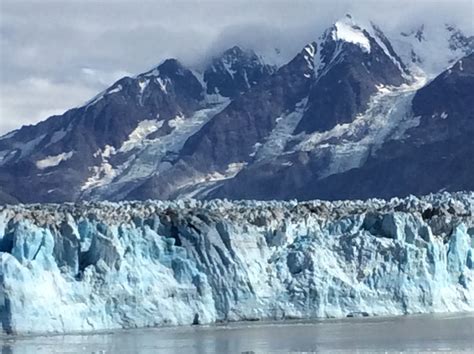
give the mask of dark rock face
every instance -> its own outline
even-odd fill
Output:
[[[16,198],[5,192],[0,189],[0,205],[4,205],[9,204],[11,205],[16,204],[19,202]]]
[[[219,188],[212,191],[208,194],[207,198],[220,198],[225,195],[227,198],[236,200],[245,199],[269,200],[278,199],[293,199],[296,189],[316,182],[315,175],[308,164],[308,153],[301,152],[290,158],[291,166],[289,167],[280,161],[266,162],[255,164],[244,170],[233,179],[225,183]]]
[[[428,85],[420,90],[415,96],[413,100],[413,111],[416,116],[422,116],[420,127],[434,126],[439,129],[441,124],[447,127],[453,127],[460,128],[459,123],[472,123],[473,110],[474,86],[474,54],[470,54],[459,61],[449,69],[440,75]],[[456,119],[448,120],[449,117]],[[442,115],[444,111],[447,115]],[[457,133],[451,132],[453,135]]]
[[[235,97],[247,91],[252,87],[269,77],[276,69],[275,67],[264,63],[253,51],[245,51],[235,46],[225,51],[220,57],[214,58],[210,66],[205,70],[203,78],[207,85],[207,94],[219,94],[225,97]]]
[[[290,62],[281,68],[273,75],[234,100],[224,111],[219,114],[186,142],[182,151],[182,157],[193,157],[199,160],[210,160],[217,166],[227,165],[232,162],[247,161],[253,150],[254,145],[268,135],[271,130],[275,127],[276,119],[284,113],[293,110],[296,104],[307,95],[311,81],[308,76],[312,75],[313,70],[312,61],[305,57],[305,49]]]

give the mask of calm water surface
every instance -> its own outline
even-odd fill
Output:
[[[300,352],[441,352],[467,352],[474,353],[474,313],[472,314],[423,315],[382,318],[354,318],[305,322],[242,323],[229,325],[131,330],[94,334],[24,337],[1,337],[2,353],[32,353],[36,354],[65,353],[165,353],[189,354],[198,353],[277,353]]]

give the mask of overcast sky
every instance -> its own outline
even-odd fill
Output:
[[[222,1],[60,0],[0,0],[0,135],[21,125],[33,123],[81,104],[121,77],[142,72],[156,65],[167,57],[177,57],[188,65],[200,66],[209,57],[234,44],[252,48],[263,54],[274,53],[274,47],[281,50],[279,61],[287,60],[308,42],[317,38],[321,31],[347,12],[358,18],[374,20],[387,30],[403,30],[422,23],[442,24],[447,22],[455,24],[469,34],[473,34],[474,0],[402,0],[304,1],[292,0],[282,1],[244,0]]]

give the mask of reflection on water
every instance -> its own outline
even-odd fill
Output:
[[[357,318],[338,320],[329,320],[306,322],[244,323],[221,326],[182,327],[178,328],[143,329],[94,334],[26,337],[2,337],[2,353],[33,353],[37,354],[68,353],[173,353],[181,354],[204,353],[268,353],[346,351],[350,352],[451,351],[474,352],[474,313],[450,315],[424,315],[387,318]]]

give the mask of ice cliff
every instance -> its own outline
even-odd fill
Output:
[[[388,315],[429,312],[474,311],[474,193],[444,194],[416,198],[339,202],[267,202],[189,201],[66,204],[60,205],[24,205],[0,207],[0,317],[4,333],[66,332],[164,325],[183,325],[243,320]]]

